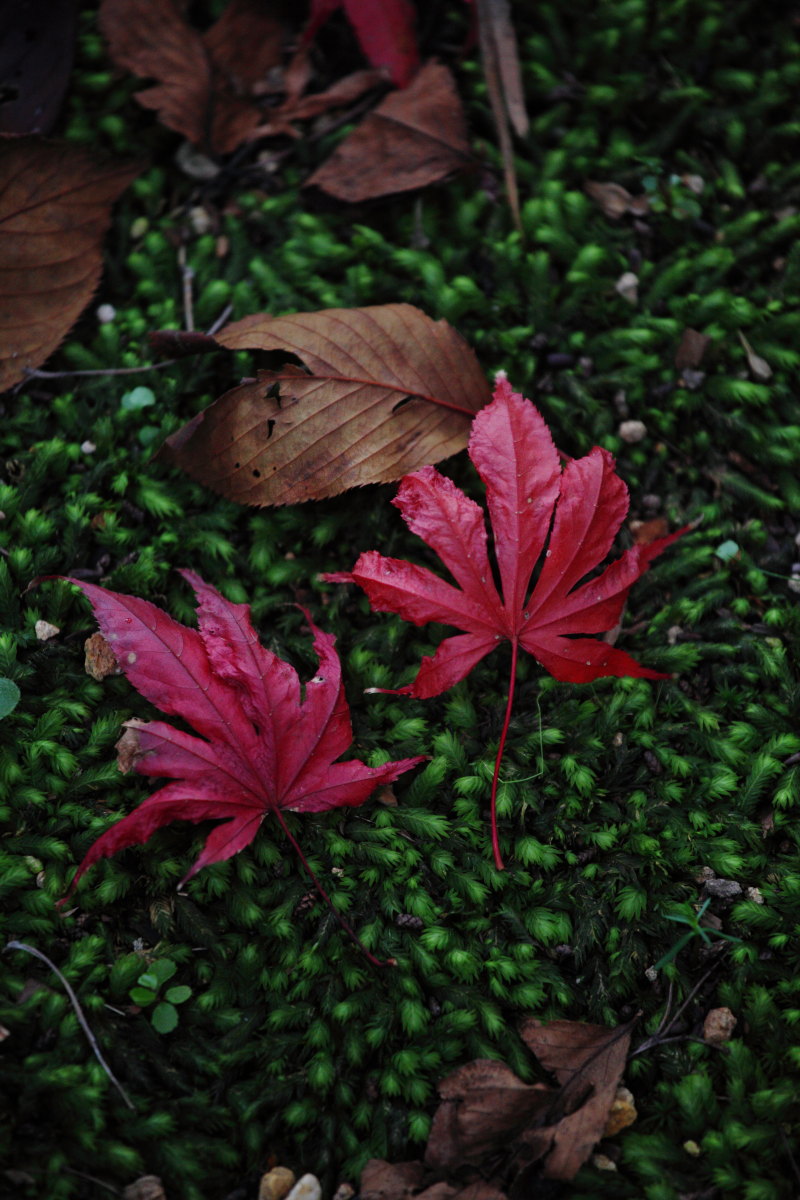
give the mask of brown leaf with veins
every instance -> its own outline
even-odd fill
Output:
[[[136,74],[158,80],[156,85],[135,94],[142,106],[155,109],[162,124],[183,134],[189,141],[221,156],[233,152],[263,118],[250,93],[282,59],[283,27],[259,0],[232,0],[215,25],[203,35],[187,23],[178,0],[103,0],[98,18],[114,62]]]
[[[434,1170],[453,1171],[465,1164],[478,1165],[486,1158],[506,1148],[531,1124],[540,1123],[552,1100],[552,1089],[543,1084],[525,1085],[504,1062],[480,1059],[466,1064],[442,1080],[437,1087],[442,1101],[434,1117],[425,1155],[425,1164]]]
[[[84,149],[32,137],[0,139],[0,347],[0,392],[24,379],[27,369],[37,368],[59,345],[93,295],[102,271],[101,241],[110,223],[112,204],[139,172],[140,166],[127,161],[97,163]]]
[[[553,1072],[561,1086],[560,1102],[564,1114],[551,1131],[553,1145],[544,1163],[544,1175],[550,1179],[571,1180],[602,1137],[625,1065],[633,1024],[612,1028],[569,1021],[552,1021],[544,1025],[532,1017],[523,1022],[520,1031],[522,1038],[544,1068]]]
[[[331,309],[274,318],[262,313],[231,324],[216,335],[216,342],[231,350],[280,350],[300,357],[307,370],[288,364],[277,370],[259,371],[257,381],[246,382],[226,394],[170,437],[159,452],[199,481],[228,498],[247,505],[278,505],[331,496],[358,485],[389,481],[460,451],[466,444],[473,415],[490,400],[490,390],[475,355],[458,333],[445,320],[436,322],[411,305],[397,304],[353,309]]]
[[[408,87],[388,95],[337,148],[331,156],[306,182],[305,186],[316,186],[335,198],[352,203],[427,186],[469,166],[472,161],[463,109],[452,74],[444,65],[431,61],[422,68]]]

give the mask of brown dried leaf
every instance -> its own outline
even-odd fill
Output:
[[[503,1063],[493,1060],[475,1060],[458,1069],[439,1083],[438,1088],[442,1101],[434,1116],[425,1156],[425,1164],[435,1170],[450,1171],[465,1164],[479,1165],[487,1156],[505,1148],[530,1124],[547,1111],[553,1095],[552,1089],[542,1084],[526,1085]]]
[[[370,1159],[363,1168],[359,1190],[360,1200],[404,1200],[417,1192],[421,1185],[425,1172],[423,1164],[417,1160],[392,1164],[384,1160]]]
[[[293,128],[292,122],[314,118],[331,109],[348,105],[359,99],[368,91],[386,83],[386,73],[379,69],[371,68],[355,72],[339,80],[324,91],[311,94],[301,98],[298,94],[290,96],[276,109],[271,111],[267,122],[254,129],[248,137],[253,140],[265,136],[283,135],[297,137],[301,135]]]
[[[525,108],[516,38],[510,16],[508,0],[475,0],[482,66],[503,162],[506,193],[513,220],[517,231],[522,232],[517,179],[509,122],[521,137],[528,130],[528,116]]]
[[[694,369],[699,367],[711,342],[710,338],[691,328],[685,328],[675,355],[675,367],[682,372],[685,368]]]
[[[658,517],[648,520],[631,520],[628,526],[636,545],[647,546],[668,533],[668,523],[665,517]]]
[[[217,342],[229,349],[283,350],[301,357],[310,374],[290,364],[278,370],[259,372],[258,379],[231,390],[168,439],[160,452],[190,475],[230,499],[253,505],[278,505],[331,496],[355,486],[391,480],[460,451],[466,444],[472,417],[490,398],[489,388],[472,350],[447,322],[435,322],[413,306],[402,304],[353,309],[332,309],[273,318],[262,313],[231,324],[217,335]]]
[[[571,1180],[589,1156],[596,1142],[602,1137],[624,1068],[630,1041],[632,1024],[612,1029],[607,1027],[568,1021],[554,1021],[544,1024],[530,1017],[522,1025],[519,1033],[545,1069],[553,1072],[562,1086],[561,1098],[564,1114],[553,1129],[553,1147],[545,1160],[544,1173],[547,1178]]]
[[[121,669],[111,647],[104,637],[101,632],[96,632],[86,639],[84,646],[85,652],[85,672],[98,681],[112,675],[121,674]]]
[[[57,120],[72,68],[77,27],[77,0],[17,0],[0,6],[0,133],[49,133]]]
[[[204,37],[187,23],[177,0],[103,0],[98,18],[114,62],[136,74],[156,79],[159,83],[135,95],[141,105],[157,110],[161,123],[183,134],[193,143],[221,155],[234,151],[261,121],[261,112],[248,94],[273,66],[279,65],[282,56],[283,28],[258,0],[234,0]]]
[[[24,379],[26,370],[36,368],[56,349],[91,298],[102,272],[101,242],[109,224],[113,203],[139,172],[140,166],[127,162],[97,163],[83,149],[30,137],[0,140],[0,279],[0,391]]]
[[[617,220],[627,213],[637,216],[646,215],[649,211],[649,201],[646,195],[635,196],[622,186],[612,182],[586,181],[585,190],[590,197],[610,219]]]
[[[306,182],[306,186],[316,186],[335,198],[352,203],[427,186],[469,165],[472,160],[462,105],[452,74],[441,64],[431,61],[423,67],[408,87],[387,96],[337,148],[331,156]]]

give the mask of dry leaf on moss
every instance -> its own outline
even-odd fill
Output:
[[[0,392],[25,378],[26,370],[39,367],[61,342],[95,292],[102,270],[101,242],[110,222],[112,204],[141,170],[129,161],[104,163],[95,161],[83,149],[30,136],[0,141],[0,273]]]
[[[103,0],[98,18],[114,62],[139,76],[157,79],[157,84],[135,94],[142,106],[156,110],[161,123],[182,134],[194,144],[221,155],[233,152],[259,123],[263,115],[252,98],[252,90],[282,59],[284,28],[259,0],[232,0],[217,22],[203,35],[189,24],[176,0]]]
[[[215,337],[217,343],[231,350],[280,350],[301,358],[307,370],[289,364],[277,370],[259,372],[258,379],[231,390],[167,440],[160,452],[196,479],[236,502],[257,505],[278,505],[331,496],[358,485],[393,480],[418,467],[454,454],[466,445],[472,417],[490,398],[490,390],[474,354],[458,333],[445,321],[435,322],[413,306],[400,304],[353,309],[332,309],[273,318],[262,313],[231,324]]]
[[[352,203],[358,203],[381,196],[420,188],[441,180],[470,165],[472,159],[462,104],[452,75],[446,66],[430,61],[422,68],[409,87],[387,96],[337,148],[331,156],[307,181],[305,186],[316,186],[337,199]]]

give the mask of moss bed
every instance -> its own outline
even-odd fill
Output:
[[[43,964],[17,950],[3,955],[0,985],[5,1121],[0,1194],[54,1200],[107,1196],[146,1172],[162,1177],[169,1200],[248,1200],[270,1162],[318,1173],[328,1196],[370,1157],[413,1158],[423,1150],[440,1077],[473,1057],[500,1057],[528,1081],[536,1071],[515,1030],[522,1014],[616,1024],[640,1013],[634,1049],[691,997],[668,1039],[631,1058],[625,1075],[640,1116],[604,1147],[617,1171],[587,1166],[570,1185],[548,1185],[547,1196],[787,1199],[799,1189],[800,947],[800,596],[791,575],[800,554],[800,248],[800,46],[789,8],[747,0],[549,0],[514,6],[532,129],[517,152],[524,237],[512,228],[483,78],[474,58],[456,65],[479,167],[470,177],[359,209],[322,203],[299,186],[343,132],[298,147],[277,173],[264,174],[246,157],[203,186],[175,166],[176,139],[131,99],[137,82],[112,71],[91,10],[86,10],[61,135],[98,150],[145,153],[150,164],[117,204],[100,292],[47,369],[105,369],[148,362],[147,330],[182,326],[179,240],[195,273],[195,322],[207,328],[229,302],[235,316],[405,301],[452,322],[474,347],[488,375],[500,368],[540,407],[560,448],[575,456],[598,444],[615,452],[637,518],[696,524],[631,592],[623,647],[672,679],[560,684],[522,661],[499,798],[506,872],[493,869],[487,831],[489,786],[508,684],[508,651],[489,657],[454,692],[426,702],[363,694],[365,686],[403,684],[445,631],[371,613],[360,594],[317,581],[320,572],[349,569],[362,549],[432,563],[390,504],[394,486],[273,511],[237,508],[151,456],[156,445],[250,368],[250,358],[188,361],[147,375],[36,379],[2,400],[0,674],[16,680],[23,698],[0,726],[2,941],[24,941],[50,956],[70,982],[110,1063],[136,1105],[128,1110],[93,1056],[61,985]],[[175,890],[204,832],[182,823],[92,869],[66,916],[54,907],[92,840],[148,794],[148,780],[118,774],[114,749],[123,719],[154,715],[122,676],[96,682],[84,672],[83,640],[96,629],[87,605],[65,584],[29,585],[40,574],[74,574],[151,599],[185,622],[194,618],[180,567],[191,567],[235,601],[249,601],[266,644],[307,672],[313,665],[296,600],[338,637],[359,756],[371,763],[426,753],[427,766],[396,784],[398,803],[288,819],[316,871],[372,949],[398,959],[396,970],[372,971],[317,899],[278,828],[266,823],[251,848]],[[130,999],[145,953],[177,963],[174,983],[193,989],[173,1032],[160,1035]],[[662,970],[651,970],[685,930],[666,918],[701,902],[709,873],[742,889],[709,909],[737,942],[692,940]],[[583,190],[587,180],[612,181],[650,199],[650,213],[610,220]],[[674,355],[687,326],[712,339],[698,376],[677,369]],[[719,1049],[701,1041],[704,1014],[723,1005],[738,1018],[733,1038]],[[463,454],[443,468],[479,500],[479,481]],[[617,434],[622,419],[643,421],[647,437],[630,445]],[[635,304],[614,287],[626,270],[639,277]],[[740,333],[773,372],[755,379]],[[138,407],[128,398],[134,386],[151,388],[156,403]],[[459,35],[464,23],[443,4],[437,15]],[[37,640],[38,619],[58,625],[58,637]],[[99,324],[97,305],[113,305],[116,319]],[[194,208],[210,214],[213,227],[199,232]]]

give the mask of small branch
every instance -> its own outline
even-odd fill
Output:
[[[175,364],[178,359],[169,359],[156,363],[143,365],[139,367],[94,369],[52,372],[29,368],[25,370],[26,378],[49,379],[56,379],[76,377],[90,377],[121,376],[132,375],[148,371],[159,370]]]
[[[504,870],[504,865],[500,851],[497,827],[496,799],[499,782],[499,774],[511,717],[516,681],[516,672],[518,652],[518,641],[516,637],[512,639],[511,675],[506,710],[495,762],[492,782],[491,799],[491,829],[492,845],[495,864],[498,870]]]
[[[310,877],[320,895],[338,922],[359,948],[371,964],[378,967],[395,966],[396,962],[391,958],[384,961],[377,959],[364,945],[352,928],[337,910],[307,861],[299,845],[286,824],[280,809],[276,807],[272,810],[283,831]]]
[[[186,245],[180,245],[178,252],[178,261],[181,272],[184,319],[185,328],[187,332],[194,332],[193,307],[193,291],[192,287],[194,276],[194,269],[186,263]]]
[[[87,1022],[78,999],[69,982],[51,960],[39,950],[27,944],[13,940],[6,944],[3,951],[20,950],[37,958],[46,964],[56,975],[64,987],[81,1026],[96,1058],[109,1079],[116,1088],[129,1108],[135,1111],[135,1106],[132,1102],[106,1062],[98,1044]]]

